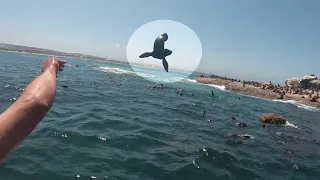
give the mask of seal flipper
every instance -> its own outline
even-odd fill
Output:
[[[150,52],[146,52],[142,54],[138,57],[141,58],[145,58],[151,56],[151,53]]]
[[[163,59],[163,62],[162,60],[164,68],[166,71],[167,73],[168,71],[168,64],[166,60],[167,59]]]

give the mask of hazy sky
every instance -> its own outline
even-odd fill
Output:
[[[199,1],[191,0],[164,0],[160,1],[148,0],[59,0],[52,1],[42,0],[27,1],[23,0],[0,0],[0,42],[40,47],[69,52],[77,52],[113,58],[119,60],[126,60],[126,50],[129,39],[136,30],[146,23],[156,20],[171,20],[180,22],[191,28],[196,34],[201,42],[202,48],[202,59],[198,68],[202,71],[255,80],[267,80],[282,81],[287,78],[298,77],[311,73],[320,74],[320,0],[267,0],[263,1],[251,0],[203,0]],[[185,41],[180,42],[185,45]]]

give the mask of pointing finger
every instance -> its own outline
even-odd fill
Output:
[[[64,60],[59,60],[59,63],[62,64],[66,64],[68,62]]]

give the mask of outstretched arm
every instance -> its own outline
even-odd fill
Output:
[[[10,151],[29,135],[36,126],[43,118],[50,109],[53,103],[55,98],[56,88],[56,79],[58,71],[62,71],[66,61],[62,61],[58,59],[54,58],[50,58],[44,61],[42,69],[43,73],[29,84],[25,89],[21,96],[17,100],[14,104],[13,104],[4,112],[0,116],[0,162],[8,155]]]

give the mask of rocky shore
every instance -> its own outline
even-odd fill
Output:
[[[200,77],[196,77],[195,79],[198,83],[219,85],[220,86],[225,85],[226,89],[235,92],[262,98],[269,99],[294,100],[301,103],[315,107],[320,107],[320,100],[319,95],[320,85],[320,81],[317,76],[314,75],[306,76],[302,78],[297,78],[286,80],[283,86],[278,84],[276,85],[271,82],[265,83],[253,81],[246,81],[224,77],[217,76],[213,75],[209,76],[205,76],[201,75]]]

